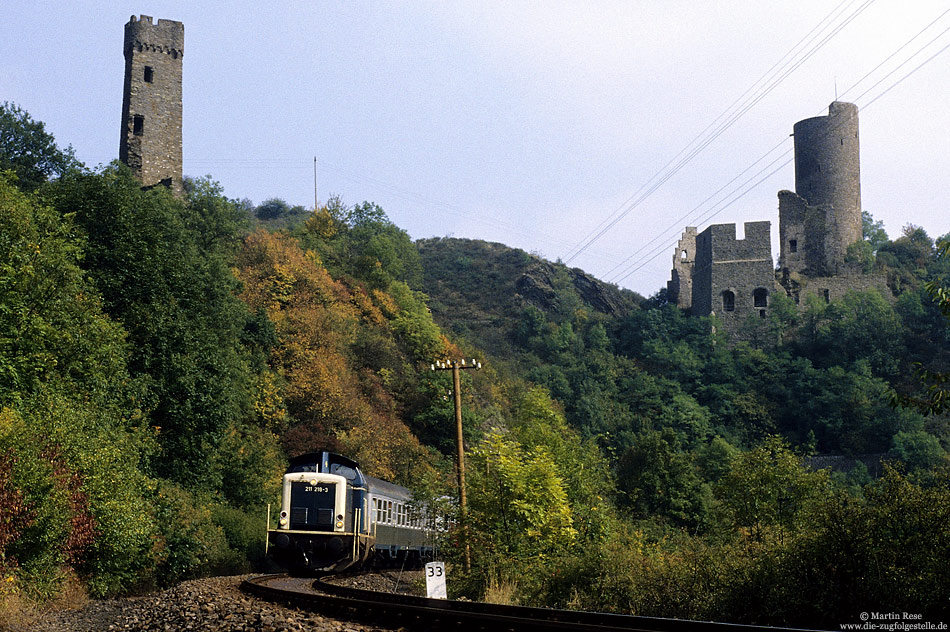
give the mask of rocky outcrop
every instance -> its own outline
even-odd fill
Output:
[[[569,268],[566,272],[571,285],[582,301],[592,309],[613,316],[623,316],[636,309],[635,295],[631,292],[625,292],[616,287],[603,282],[576,268]],[[555,265],[543,260],[538,260],[535,265],[522,275],[516,282],[516,290],[523,299],[544,310],[550,310],[556,308],[558,293],[556,286],[556,270]]]

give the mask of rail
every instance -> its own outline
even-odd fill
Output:
[[[312,611],[358,620],[369,620],[377,624],[408,629],[482,630],[527,632],[559,630],[612,632],[616,631],[669,632],[703,631],[708,632],[748,632],[752,630],[792,630],[792,628],[769,627],[739,624],[524,607],[428,598],[379,592],[342,586],[320,579],[314,580],[314,592],[303,592],[267,585],[287,577],[283,575],[268,575],[246,580],[241,588],[255,596]]]

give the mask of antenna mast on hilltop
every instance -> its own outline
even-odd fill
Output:
[[[319,207],[317,189],[317,158],[318,157],[314,156],[314,199],[315,203],[314,208],[314,213]]]

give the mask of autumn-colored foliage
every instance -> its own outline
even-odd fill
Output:
[[[292,236],[258,230],[247,237],[236,259],[235,273],[244,285],[240,297],[253,309],[263,309],[274,326],[278,341],[271,353],[268,365],[283,384],[283,396],[288,418],[281,438],[289,454],[321,449],[339,450],[360,460],[367,471],[386,477],[395,477],[406,470],[408,460],[424,452],[398,415],[397,407],[385,381],[407,368],[405,355],[391,344],[394,334],[389,323],[406,313],[390,295],[377,289],[369,292],[356,280],[334,280],[313,251],[305,251]]]

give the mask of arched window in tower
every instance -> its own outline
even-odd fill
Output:
[[[722,291],[722,298],[723,310],[726,312],[731,312],[735,310],[735,293],[729,290]]]
[[[753,300],[755,308],[764,308],[768,306],[768,291],[764,288],[756,288],[753,293]]]

